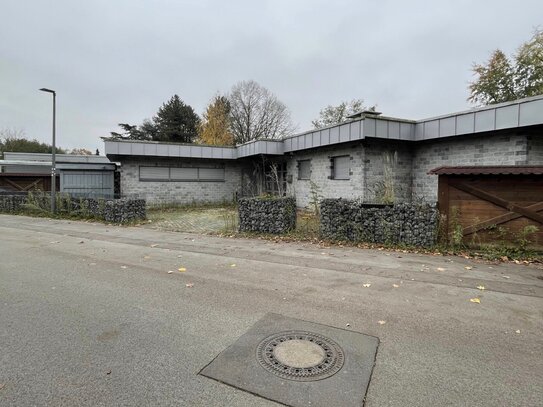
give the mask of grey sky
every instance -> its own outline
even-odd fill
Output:
[[[238,80],[253,79],[271,90],[291,109],[293,118],[301,131],[310,128],[310,122],[325,105],[360,97],[388,115],[416,119],[465,109],[471,63],[485,61],[493,49],[500,48],[509,54],[531,37],[534,28],[543,23],[543,4],[542,0],[444,1],[363,1],[334,0],[248,1],[81,0],[0,0],[0,128],[23,129],[29,137],[48,142],[50,135],[51,97],[37,90],[42,87],[54,88],[58,94],[58,145],[66,147],[104,148],[99,136],[108,136],[120,121],[136,124],[153,115],[161,104],[176,93],[200,114],[208,101],[217,92],[226,92]]]

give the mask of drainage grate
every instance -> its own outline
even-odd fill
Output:
[[[268,371],[282,378],[297,381],[315,381],[330,377],[336,373],[342,368],[344,361],[344,353],[340,346],[332,340],[321,335],[304,331],[287,331],[272,335],[261,341],[257,347],[256,357],[262,367]]]

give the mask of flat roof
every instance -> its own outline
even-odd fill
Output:
[[[104,137],[106,156],[146,156],[188,158],[204,158],[230,160],[262,154],[276,155],[371,138],[407,141],[413,142],[458,136],[524,128],[543,124],[543,95],[503,103],[475,108],[455,113],[419,120],[413,120],[384,116],[373,113],[362,113],[360,117],[337,124],[310,130],[293,135],[280,140],[256,140],[236,146],[216,146],[117,139]]]
[[[102,163],[100,164],[110,163],[110,160],[106,156],[94,155],[89,155],[55,154],[56,162],[59,163],[84,163],[88,164],[93,163]],[[4,160],[13,161],[44,162],[50,163],[52,159],[52,154],[46,153],[37,153],[15,152],[3,152]]]

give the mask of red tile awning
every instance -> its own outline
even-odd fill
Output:
[[[437,175],[543,175],[543,166],[442,166],[429,171],[428,174]]]

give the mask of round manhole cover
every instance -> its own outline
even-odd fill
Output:
[[[344,361],[344,353],[340,346],[332,340],[321,335],[304,331],[288,331],[275,334],[263,340],[257,347],[257,358],[262,367],[280,377],[286,379],[300,381],[309,381],[320,380],[332,376],[342,368]]]

